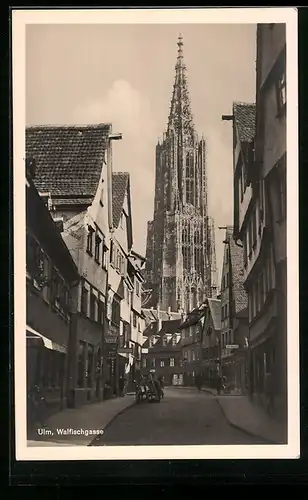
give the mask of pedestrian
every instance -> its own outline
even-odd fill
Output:
[[[221,392],[222,384],[222,379],[220,375],[218,373],[216,380],[217,395],[220,396]]]
[[[29,398],[29,404],[31,409],[30,412],[32,415],[33,423],[41,426],[39,427],[46,427],[45,420],[45,399],[40,386],[35,384],[30,391]]]
[[[164,395],[164,380],[163,376],[160,376],[158,380],[159,380],[160,386],[161,396],[163,399]]]
[[[119,392],[121,397],[125,396],[124,395],[124,386],[125,384],[124,379],[121,375],[120,377],[119,382]]]

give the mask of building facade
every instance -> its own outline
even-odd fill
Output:
[[[221,375],[221,302],[220,297],[216,299],[207,299],[205,303],[206,307],[204,311],[205,314],[201,321],[202,333],[201,339],[202,351],[202,366],[201,371],[202,379],[206,385],[211,387],[215,386],[215,382],[217,379],[217,375]]]
[[[162,143],[158,142],[156,149],[156,177],[153,221],[148,223],[146,259],[145,290],[151,290],[151,298],[148,297],[147,307],[160,305],[161,309],[167,310],[169,306],[173,312],[183,309],[186,313],[201,304],[204,298],[216,293],[216,265],[213,223],[209,216],[207,200],[206,144],[204,139],[199,139],[194,127],[187,82],[186,69],[183,59],[182,38],[179,36],[177,61],[175,68],[175,78],[167,127]]]
[[[143,341],[143,333],[145,329],[145,318],[142,309],[142,289],[144,281],[143,271],[144,271],[145,258],[141,255],[133,250],[130,251],[128,266],[130,278],[133,284],[133,289],[131,295],[131,317],[130,321],[131,327],[131,334],[129,344],[130,351],[128,355],[128,360],[126,372],[127,386],[127,391],[132,391],[134,388],[134,381],[140,379],[141,365],[141,352]]]
[[[91,401],[101,400],[104,395],[104,385],[109,373],[105,350],[104,337],[107,332],[106,316],[108,272],[110,257],[110,233],[113,226],[112,215],[112,175],[111,152],[112,133],[110,124],[103,124],[92,126],[54,126],[28,127],[26,131],[26,145],[27,155],[36,160],[37,168],[35,183],[38,190],[42,193],[48,193],[51,200],[53,216],[64,221],[62,236],[75,262],[82,279],[79,288],[77,311],[70,348],[72,353],[69,386],[70,390],[69,405],[75,407]],[[81,152],[76,157],[76,151]]]
[[[272,372],[275,383],[275,395],[276,417],[287,423],[287,266],[286,243],[286,79],[286,26],[282,24],[260,24],[257,28],[257,64],[256,123],[255,157],[252,166],[252,177],[258,198],[257,206],[258,218],[263,226],[258,259],[263,265],[258,267],[257,260],[249,273],[248,286],[252,312],[251,317],[250,342],[255,354],[253,358],[255,378],[259,377],[258,395],[264,392],[263,373]]]
[[[73,324],[72,320],[74,313],[78,291],[79,272],[61,236],[60,230],[51,215],[48,205],[40,196],[33,182],[32,176],[27,169],[26,188],[26,320],[26,344],[27,390],[29,397],[35,385],[39,387],[45,403],[45,416],[67,407],[69,396],[69,369],[71,361],[70,357],[70,338]],[[35,416],[28,400],[27,410],[28,416],[27,423],[29,428],[34,424]]]
[[[287,420],[287,325],[286,312],[287,308],[286,265],[286,35],[284,24],[260,24],[257,28],[256,100],[256,104],[234,103],[233,114],[226,118],[233,119],[234,153],[234,239],[243,243],[244,276],[244,285],[248,295],[249,327],[249,344],[250,364],[249,383],[253,399],[266,407],[266,373],[272,373],[275,387],[275,415],[286,424]]]
[[[141,373],[146,376],[151,370],[155,371],[156,377],[163,377],[165,385],[183,385],[183,369],[181,361],[181,334],[179,330],[181,319],[176,320],[158,321],[151,323],[144,333],[145,339],[142,349],[142,364]]]
[[[133,239],[131,209],[130,190],[130,178],[128,173],[124,172],[117,172],[112,174],[112,213],[113,227],[111,237],[111,241],[110,264],[108,276],[108,307],[107,311],[108,331],[108,335],[105,340],[105,345],[109,369],[107,385],[111,390],[113,394],[118,394],[118,386],[119,378],[125,376],[128,361],[123,349],[129,349],[129,341],[131,337],[131,299],[134,288],[134,282],[133,278],[129,273],[129,255],[132,248]],[[122,354],[118,351],[122,349]]]
[[[227,227],[224,242],[224,251],[221,284],[221,374],[226,377],[228,388],[232,391],[243,393],[248,393],[249,362],[248,349],[249,334],[248,313],[248,299],[246,291],[244,288],[244,269],[243,248],[240,242],[236,243],[233,237],[233,227]]]

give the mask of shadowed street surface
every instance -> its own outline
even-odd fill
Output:
[[[114,445],[219,445],[268,444],[260,438],[255,438],[229,425],[215,397],[189,388],[166,388],[165,397],[160,403],[143,403],[135,405],[116,417],[114,421],[107,427],[103,436],[92,442],[93,446]]]

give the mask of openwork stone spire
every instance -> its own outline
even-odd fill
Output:
[[[173,131],[174,133],[193,134],[194,129],[193,118],[192,114],[186,74],[186,66],[183,57],[183,39],[180,34],[177,42],[178,48],[178,53],[175,68],[175,77],[173,89],[167,130],[169,132]]]

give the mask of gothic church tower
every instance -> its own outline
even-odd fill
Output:
[[[162,143],[158,142],[156,149],[156,170],[154,216],[153,221],[148,222],[146,277],[146,287],[150,290],[145,307],[154,306],[166,310],[170,307],[172,311],[183,310],[188,311],[201,304],[206,297],[212,297],[215,286],[215,251],[213,225],[208,215],[207,198],[206,147],[204,139],[199,139],[194,127],[187,82],[186,69],[183,59],[183,43],[181,35],[178,40],[178,51],[170,110],[166,133],[164,134]]]

